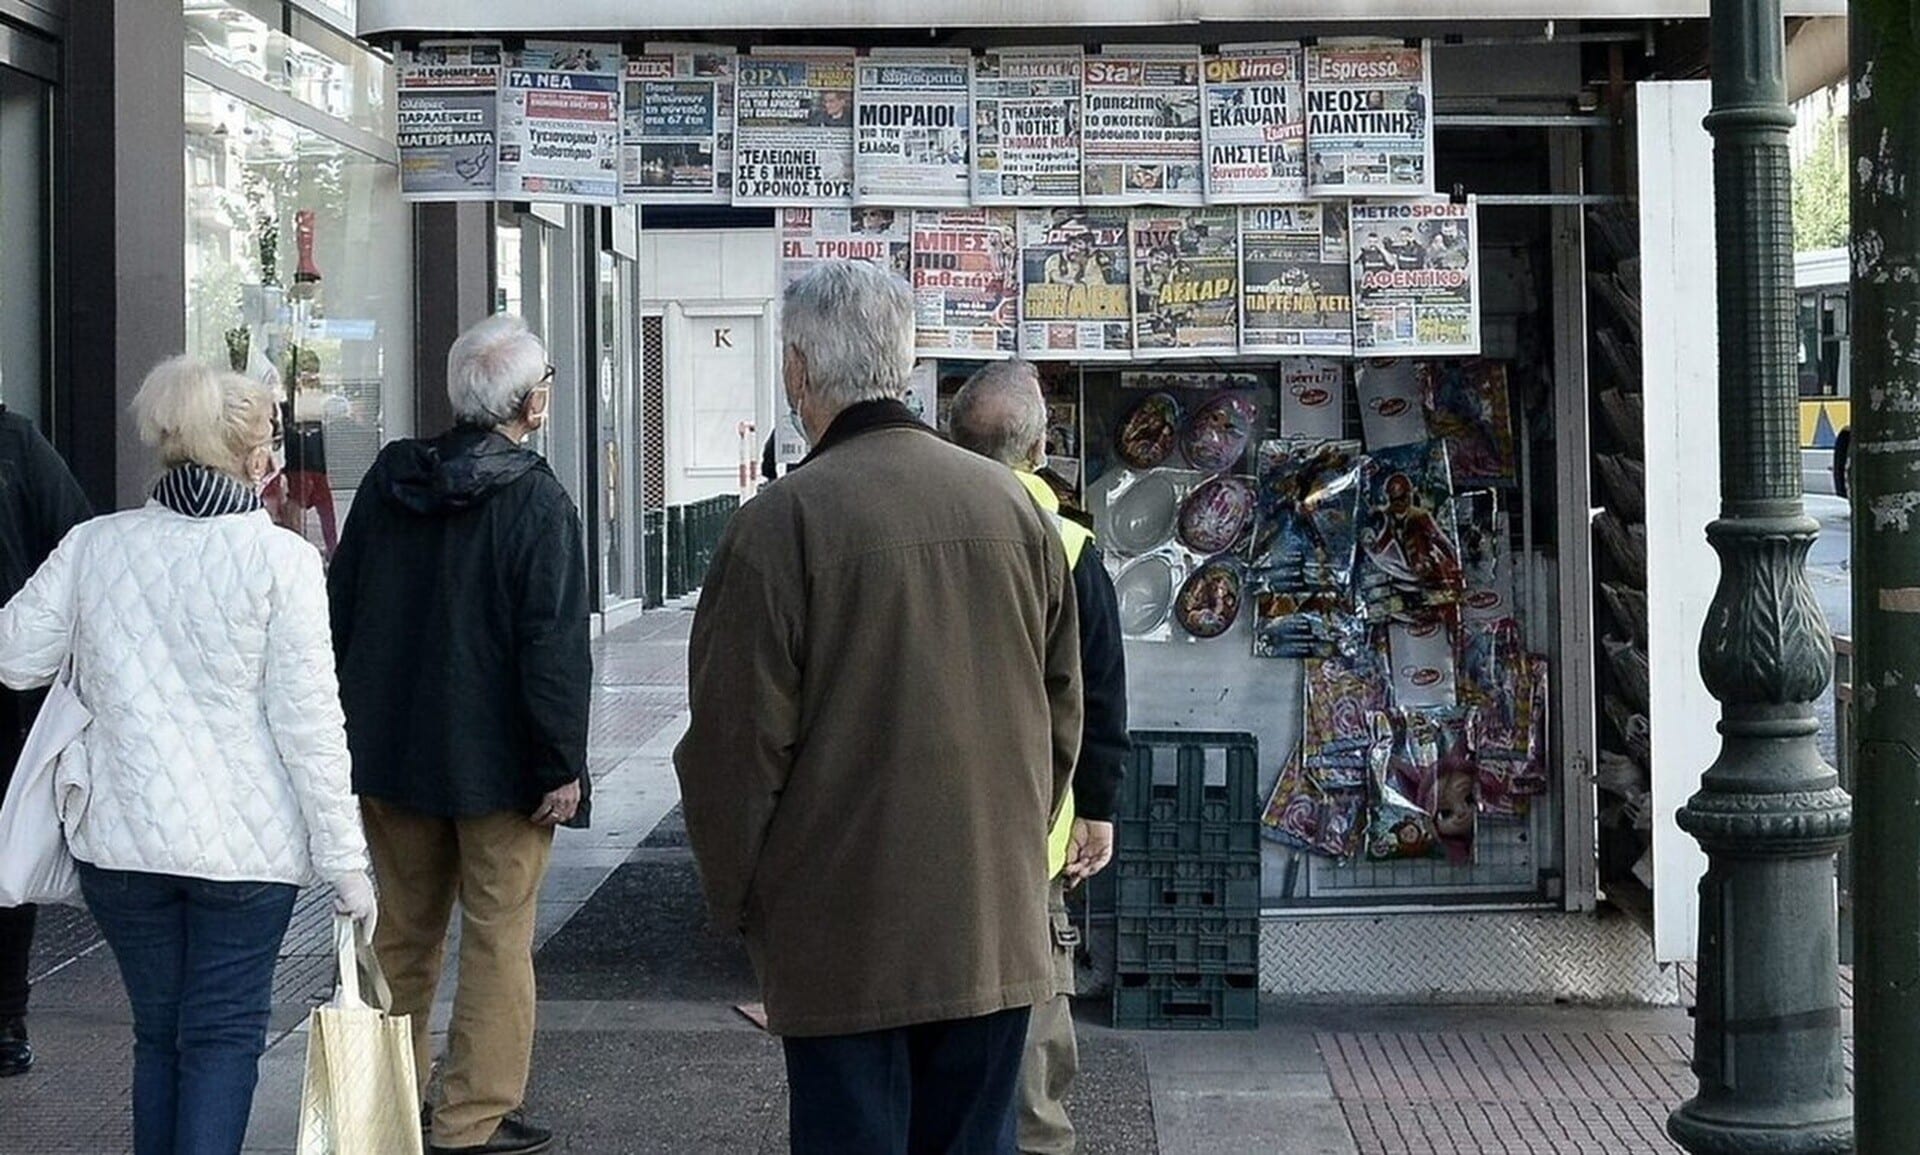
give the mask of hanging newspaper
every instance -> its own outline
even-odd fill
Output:
[[[627,58],[624,71],[621,183],[622,198],[643,203],[712,202],[719,191],[717,157],[719,128],[717,83],[712,78],[681,78],[673,55],[650,54]]]
[[[1223,46],[1221,54],[1205,61],[1205,115],[1203,132],[1206,160],[1207,203],[1263,203],[1303,199],[1306,193],[1303,52],[1297,44]]]
[[[422,201],[463,201],[492,200],[495,195],[501,45],[497,42],[427,42],[401,56],[397,84],[397,138],[403,199]]]
[[[1352,300],[1347,231],[1347,206],[1340,202],[1302,202],[1240,209],[1241,282],[1243,286],[1241,349],[1242,353],[1344,356],[1352,352]]]
[[[976,204],[1077,205],[1081,198],[1081,142],[1080,131],[1083,55],[1079,47],[990,51],[974,59],[973,100],[973,199]]]
[[[1015,352],[1019,302],[1014,210],[997,208],[915,212],[913,216],[912,279],[917,309],[916,348],[920,354],[954,358],[1004,358]]]
[[[522,51],[510,55],[500,95],[500,121],[497,187],[500,200],[614,204],[619,200],[619,162],[621,147],[621,55],[618,45],[529,41]]]
[[[1413,48],[1399,42],[1325,43],[1306,50],[1305,73],[1307,181],[1309,195],[1424,195],[1434,192],[1430,52],[1426,41]]]
[[[904,280],[910,278],[911,213],[889,209],[865,208],[857,210],[788,208],[781,210],[781,265],[783,286],[788,285],[822,263],[837,261],[864,261],[889,269]]]
[[[1128,214],[1126,209],[1055,209],[1022,210],[1019,214],[1021,277],[1020,352],[1030,360],[1124,358],[1132,349],[1132,317],[1129,291]]]
[[[971,63],[967,52],[883,54],[879,51],[858,61],[855,112],[854,195],[855,203],[921,207],[965,206],[969,203],[971,115],[970,82]]]
[[[1198,51],[1194,47],[1110,47],[1105,54],[1085,58],[1083,94],[1083,200],[1089,204],[1201,205],[1204,201],[1203,163]]]
[[[1408,201],[1356,202],[1351,207],[1350,236],[1354,293],[1354,341],[1356,354],[1371,357],[1474,355],[1480,352],[1478,235],[1474,202],[1456,203],[1439,197]]]
[[[854,53],[844,49],[810,51],[786,49],[766,55],[751,55],[737,60],[735,103],[734,205],[850,206],[852,181]]]
[[[645,203],[730,203],[733,199],[733,49],[708,44],[648,44],[644,55],[625,58],[624,113],[620,127],[620,199]],[[689,123],[709,89],[711,111],[704,131]]]
[[[1138,357],[1161,357],[1231,355],[1237,352],[1239,299],[1237,245],[1238,210],[1231,207],[1133,213],[1130,238],[1134,303],[1134,344]]]

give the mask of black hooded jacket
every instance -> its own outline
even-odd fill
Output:
[[[12,599],[70,529],[91,516],[89,503],[64,462],[29,419],[0,408],[0,605]],[[26,735],[45,692],[18,693],[0,687],[0,790],[9,782]]]
[[[592,675],[584,550],[578,511],[542,457],[492,432],[461,426],[434,440],[403,440],[385,447],[361,484],[329,572],[332,623],[356,792],[431,815],[463,818],[510,809],[531,815],[545,793],[579,778],[584,797],[572,826],[585,827],[589,818],[586,750]]]

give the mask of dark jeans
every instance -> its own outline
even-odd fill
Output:
[[[1025,1007],[976,1018],[936,1022],[861,1034],[784,1040],[789,1089],[790,1149],[795,1155],[1014,1155],[1008,1137],[1029,1014]]]
[[[275,960],[289,923],[297,890],[282,883],[218,882],[171,875],[105,870],[83,863],[78,867],[85,900],[118,962],[133,1010],[135,1040],[133,1090],[135,1155],[232,1155],[242,1148],[269,1016]]]
[[[34,905],[17,907],[0,907],[0,1020],[25,1016],[29,994],[28,976],[37,909]]]

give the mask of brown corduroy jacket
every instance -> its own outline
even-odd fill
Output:
[[[714,556],[695,617],[690,648],[691,727],[674,754],[688,828],[715,926],[745,933],[773,1032],[795,1036],[839,1035],[980,1015],[1039,1002],[1052,994],[1043,885],[1048,822],[1068,788],[1082,726],[1076,610],[1063,551],[1056,535],[1009,470],[943,442],[895,402],[869,402],[842,413],[804,466],[765,490],[736,514]]]

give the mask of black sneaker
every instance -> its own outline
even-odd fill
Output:
[[[29,1041],[24,1018],[15,1016],[0,1020],[0,1078],[16,1076],[27,1073],[33,1065],[34,1055]]]
[[[553,1132],[526,1122],[522,1111],[513,1111],[504,1117],[489,1140],[477,1146],[458,1147],[428,1146],[429,1155],[536,1155],[549,1149],[553,1142]]]

